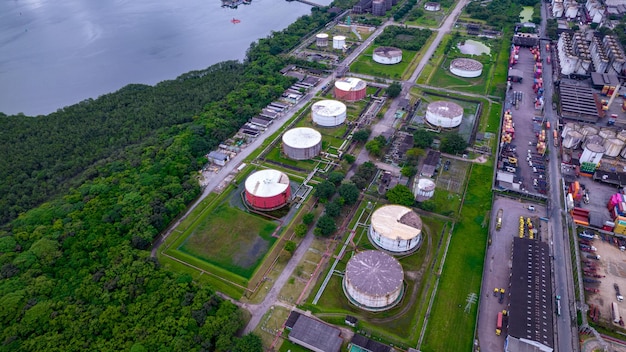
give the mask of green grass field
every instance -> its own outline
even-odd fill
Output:
[[[484,181],[492,179],[492,168],[484,165],[475,164],[472,168],[466,197],[461,213],[461,221],[455,225],[437,292],[432,308],[423,344],[420,346],[422,351],[468,351],[472,350],[474,332],[478,308],[476,304],[472,305],[468,313],[464,310],[468,296],[471,292],[480,295],[480,290],[488,230],[488,219],[492,196],[491,189],[491,183]]]
[[[488,76],[492,65],[490,64],[483,64],[483,73],[481,76],[474,78],[465,78],[459,77],[451,73],[447,67],[438,66],[436,70],[431,77],[429,84],[436,83],[435,85],[438,87],[451,89],[469,93],[482,94],[486,93],[487,87],[490,80]],[[446,60],[444,65],[449,65],[450,60]]]
[[[276,239],[271,236],[277,227],[276,223],[267,220],[257,215],[247,213],[239,209],[220,205],[192,230],[185,241],[178,249],[183,252],[218,266],[243,277],[249,279],[264,256]]]
[[[359,57],[350,67],[350,71],[352,72],[394,79],[401,79],[404,73],[417,53],[416,51],[402,50],[402,60],[400,63],[393,65],[385,65],[374,62],[372,56],[375,47],[371,46],[366,50]]]

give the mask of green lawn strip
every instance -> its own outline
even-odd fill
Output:
[[[433,212],[441,215],[450,216],[454,217],[458,215],[459,210],[461,201],[461,195],[442,189],[436,189],[433,196],[430,200],[435,204],[435,208]]]
[[[486,219],[491,203],[490,183],[484,181],[492,178],[492,169],[486,165],[473,164],[471,171],[468,189],[461,213],[461,220],[455,226],[438,287],[436,297],[433,304],[424,340],[421,347],[421,351],[467,351],[472,349],[477,310],[477,305],[473,304],[467,314],[464,309],[469,294],[474,293],[479,296],[481,282],[488,228]],[[454,330],[454,334],[449,333]]]
[[[357,58],[350,67],[351,72],[381,77],[396,79],[401,79],[404,73],[410,65],[417,52],[408,50],[402,50],[402,62],[392,65],[381,64],[374,62],[372,57],[374,49],[380,46],[370,46]]]
[[[431,81],[436,81],[436,86],[438,87],[451,89],[469,93],[484,94],[488,85],[489,79],[488,75],[492,64],[488,63],[483,63],[483,73],[480,77],[472,78],[465,78],[459,77],[451,73],[448,68],[441,67],[441,65],[438,65],[436,70],[433,75]],[[447,60],[445,65],[449,65],[449,60]]]
[[[500,49],[495,60],[496,63],[492,78],[492,83],[489,90],[489,95],[503,96],[505,92],[508,73],[510,45],[510,39],[505,38],[511,38],[510,30],[506,30],[501,37]]]
[[[440,43],[426,65],[424,67],[417,80],[417,84],[429,84],[431,80],[433,74],[439,66],[442,60],[445,55],[445,49],[448,43],[453,37],[449,34],[445,34]]]

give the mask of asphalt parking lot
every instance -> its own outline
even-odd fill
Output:
[[[537,219],[546,215],[545,206],[516,199],[495,196],[493,205],[489,231],[491,242],[487,249],[484,268],[479,309],[478,334],[481,352],[504,351],[504,340],[506,336],[506,330],[498,337],[495,333],[497,312],[508,309],[509,301],[508,297],[510,281],[510,269],[512,265],[511,259],[513,238],[519,234],[519,216],[535,218],[535,223],[540,224],[539,238],[545,242],[549,241],[546,222]],[[493,295],[494,288],[505,288],[505,297],[502,303],[499,303],[499,298]],[[500,231],[496,231],[497,215],[499,209],[503,209],[502,224]],[[527,209],[532,205],[535,209],[533,212]]]

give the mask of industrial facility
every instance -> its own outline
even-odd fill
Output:
[[[347,109],[344,103],[334,100],[323,100],[313,104],[311,108],[312,118],[313,122],[317,125],[325,127],[335,127],[345,122],[347,115]]]
[[[283,153],[289,158],[295,160],[306,160],[317,156],[321,152],[322,136],[319,132],[314,129],[305,127],[300,127],[291,129],[284,133],[282,137],[282,145]]]
[[[385,205],[375,210],[371,218],[371,223],[368,232],[368,236],[373,245],[383,250],[396,254],[406,254],[418,249],[422,239],[422,220],[413,210],[407,207],[399,205]]]
[[[373,60],[378,63],[387,65],[391,65],[399,63],[402,61],[402,50],[398,48],[382,46],[375,49],[373,53]]]
[[[436,186],[435,182],[431,179],[427,178],[416,178],[414,185],[414,194],[417,202],[422,202],[432,198],[434,194]]]
[[[426,121],[433,126],[444,128],[453,128],[458,126],[461,124],[463,117],[463,108],[459,105],[453,102],[447,101],[435,101],[428,105],[425,117]]]
[[[482,73],[483,68],[483,64],[476,60],[467,58],[458,58],[451,61],[450,66],[449,65],[450,72],[457,76],[467,78],[472,78],[479,77]]]
[[[345,77],[340,79],[335,82],[335,87],[334,92],[335,98],[347,101],[357,101],[365,98],[367,85],[366,82],[358,78],[350,77]]]
[[[245,180],[245,199],[248,205],[257,210],[268,211],[278,209],[286,205],[290,199],[291,193],[290,182],[288,177],[285,173],[271,169],[265,169],[252,174]]]
[[[372,250],[356,253],[347,263],[343,281],[343,290],[350,302],[365,310],[374,311],[381,311],[389,309],[398,304],[402,297],[404,290],[403,279],[404,281],[404,273],[402,267],[398,261],[390,255],[380,251]]]

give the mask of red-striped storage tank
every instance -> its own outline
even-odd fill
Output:
[[[252,174],[245,180],[245,199],[250,206],[258,210],[268,211],[280,208],[287,204],[291,195],[291,190],[288,177],[285,173],[271,169],[265,169]]]
[[[335,82],[335,88],[334,92],[335,98],[347,101],[357,101],[365,98],[366,94],[366,89],[367,87],[366,82],[358,78],[350,77],[345,77],[340,79]]]

